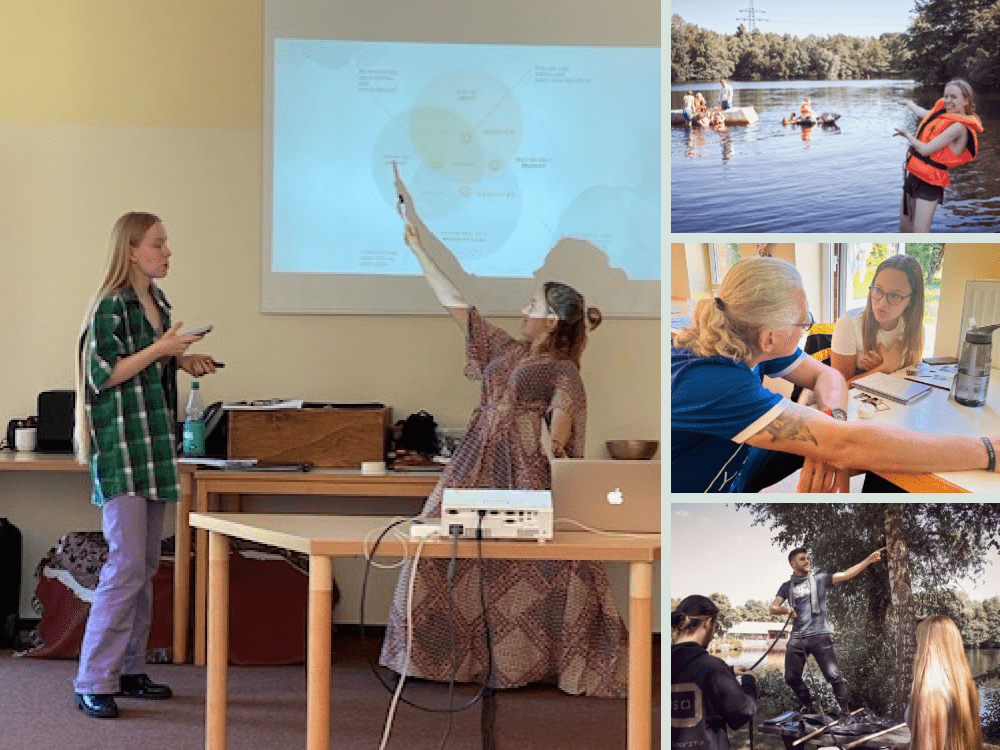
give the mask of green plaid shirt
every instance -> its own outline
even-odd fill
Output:
[[[101,388],[111,375],[116,362],[153,344],[158,336],[145,316],[141,302],[130,287],[112,293],[98,304],[89,323],[86,341],[86,408],[91,428],[91,450],[90,465],[93,482],[93,504],[100,506],[108,498],[124,494],[132,494],[163,502],[176,502],[180,491],[176,457],[176,359],[165,363],[157,361],[132,378],[116,386]],[[170,328],[169,303],[156,285],[150,285],[153,298],[160,309],[163,331]]]

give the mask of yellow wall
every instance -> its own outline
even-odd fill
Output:
[[[396,419],[425,408],[445,427],[464,426],[478,395],[478,385],[462,377],[463,343],[459,330],[446,317],[270,316],[259,313],[262,206],[262,0],[94,0],[13,0],[0,10],[0,64],[5,72],[0,107],[0,298],[4,303],[0,334],[7,360],[0,395],[0,419],[33,414],[38,391],[73,387],[72,353],[86,305],[102,276],[112,224],[126,210],[149,210],[163,217],[173,252],[171,275],[162,284],[174,307],[175,319],[191,326],[213,322],[216,330],[199,346],[228,365],[202,384],[207,400],[281,396],[334,401],[381,401],[393,407]],[[660,438],[660,322],[608,320],[591,337],[582,372],[589,398],[588,456],[604,456],[604,440],[624,437]],[[25,580],[21,614],[30,616],[31,568],[63,531],[100,528],[83,478],[0,478],[0,510],[25,533]],[[181,376],[181,393],[187,393],[188,377]],[[498,321],[512,330],[516,321]]]
[[[972,279],[1000,279],[1000,244],[968,244],[947,242],[945,246],[945,253],[942,265],[940,298],[934,348],[935,356],[956,356],[960,337],[966,322],[960,321],[965,291],[966,281]],[[994,352],[993,362],[995,367],[1000,365],[1000,353]],[[1000,321],[976,321],[983,325],[1000,322]]]

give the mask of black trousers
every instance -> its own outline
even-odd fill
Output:
[[[842,709],[848,708],[848,694],[846,685],[838,669],[831,635],[828,632],[809,636],[791,638],[786,648],[784,661],[785,667],[784,678],[802,705],[810,705],[812,701],[811,694],[803,679],[803,673],[809,654],[813,656],[825,679],[830,683],[838,703]]]

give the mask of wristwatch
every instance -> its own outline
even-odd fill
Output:
[[[838,407],[834,408],[827,408],[822,411],[833,418],[842,421],[847,421],[847,413],[845,409]]]

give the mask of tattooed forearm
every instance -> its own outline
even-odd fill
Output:
[[[774,442],[781,440],[811,442],[818,446],[818,442],[805,423],[807,415],[783,412],[765,427],[761,432],[766,432],[770,434]]]

